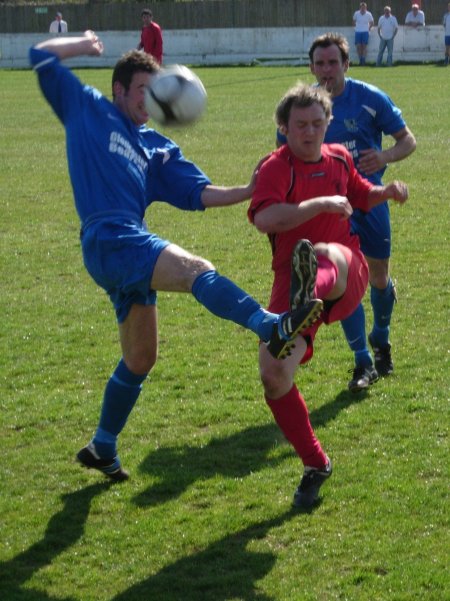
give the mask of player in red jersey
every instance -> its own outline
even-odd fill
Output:
[[[259,352],[260,372],[266,400],[278,425],[299,456],[304,466],[303,476],[294,496],[294,505],[308,510],[316,503],[320,487],[331,474],[331,463],[312,430],[305,401],[295,385],[294,378],[297,367],[312,357],[314,336],[320,324],[338,321],[349,315],[361,301],[368,283],[368,266],[360,249],[358,237],[350,233],[349,218],[355,207],[367,212],[374,206],[390,198],[402,203],[409,197],[406,184],[396,181],[384,186],[377,186],[364,179],[356,170],[351,155],[343,145],[322,143],[331,117],[332,104],[329,93],[322,88],[298,84],[283,97],[276,110],[277,125],[288,142],[272,153],[260,168],[248,215],[259,231],[268,235],[272,247],[274,279],[269,307],[273,311],[284,311],[313,297],[323,300],[325,309],[316,324],[298,336],[290,356],[283,361],[274,359],[262,344]]]
[[[151,10],[146,8],[142,10],[141,17],[143,26],[141,32],[141,37],[137,49],[152,55],[161,66],[163,59],[163,41],[161,28],[157,23],[153,21],[153,15]]]

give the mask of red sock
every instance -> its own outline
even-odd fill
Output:
[[[297,388],[295,384],[288,393],[276,400],[270,399],[266,396],[266,401],[272,412],[276,422],[286,438],[292,445],[304,464],[311,467],[322,468],[327,464],[327,460],[318,440],[315,435],[310,423],[308,411],[304,400]]]
[[[324,299],[336,284],[338,273],[337,267],[333,262],[323,255],[317,255],[318,267],[315,289],[314,293],[318,299]]]

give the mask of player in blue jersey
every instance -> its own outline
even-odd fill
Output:
[[[68,164],[76,207],[81,223],[81,244],[85,266],[92,277],[109,295],[115,309],[118,323],[122,357],[106,386],[99,423],[92,441],[78,452],[77,459],[86,467],[97,469],[115,481],[127,480],[128,474],[122,467],[117,454],[117,440],[138,398],[143,383],[156,361],[158,348],[156,291],[191,292],[197,300],[215,315],[235,322],[255,332],[275,357],[284,358],[290,351],[297,335],[314,322],[322,308],[322,301],[314,299],[290,313],[279,315],[265,311],[254,299],[228,279],[219,275],[211,263],[149,232],[143,220],[146,208],[154,201],[163,201],[183,210],[203,210],[209,207],[227,206],[249,198],[254,188],[254,175],[248,185],[228,188],[214,186],[198,167],[186,160],[176,144],[145,125],[149,118],[144,101],[144,91],[160,67],[150,55],[134,50],[124,55],[115,66],[112,79],[112,103],[95,89],[84,85],[60,60],[83,55],[99,56],[104,48],[94,32],[88,31],[82,36],[47,40],[30,49],[30,62],[37,73],[42,92],[65,128]]]
[[[314,40],[309,51],[310,67],[319,84],[330,92],[333,100],[333,116],[325,136],[325,143],[343,143],[351,153],[357,168],[363,176],[376,185],[381,185],[384,172],[388,164],[404,159],[414,151],[416,146],[415,138],[405,123],[400,110],[384,92],[372,85],[345,76],[349,66],[349,46],[347,40],[340,34],[328,33]],[[370,295],[374,322],[369,338],[375,357],[375,367],[367,344],[364,309],[361,303],[351,316],[341,322],[349,345],[355,356],[355,366],[349,388],[353,393],[365,389],[381,376],[389,375],[393,370],[389,337],[391,318],[396,298],[394,285],[389,272],[389,261],[391,250],[391,234],[389,208],[387,202],[374,208],[366,215],[356,209],[351,217],[352,231],[360,237],[361,248],[369,265],[370,281]],[[391,136],[395,143],[388,149],[382,150],[382,136]],[[279,132],[276,137],[279,146],[284,141]]]

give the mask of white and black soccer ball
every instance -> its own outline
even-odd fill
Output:
[[[206,107],[207,95],[204,85],[198,77],[188,67],[181,65],[173,65],[163,69],[151,78],[151,82],[145,93],[145,99],[146,109],[152,119],[161,125],[172,126],[180,126],[192,123],[201,117]]]

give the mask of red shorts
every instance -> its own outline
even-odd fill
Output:
[[[369,272],[367,263],[361,251],[352,249],[341,244],[333,243],[339,248],[346,258],[348,266],[348,273],[347,286],[343,296],[332,305],[329,311],[324,310],[318,320],[302,334],[305,338],[308,348],[300,363],[308,362],[313,357],[313,344],[316,332],[322,323],[329,324],[344,319],[353,313],[360,303],[365,293],[369,279]],[[289,311],[290,283],[291,276],[290,269],[276,272],[272,290],[271,297],[268,309],[272,312],[279,313]]]

